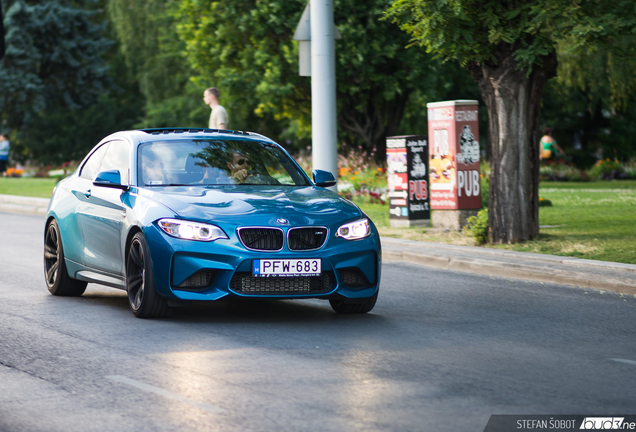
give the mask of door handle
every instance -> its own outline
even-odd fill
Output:
[[[90,198],[91,194],[91,190],[90,189],[88,190],[83,193],[86,198]]]

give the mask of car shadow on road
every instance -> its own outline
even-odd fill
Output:
[[[229,297],[213,302],[196,302],[189,306],[185,307],[174,308],[170,320],[184,322],[213,322],[236,323],[303,323],[347,320],[345,321],[374,320],[382,317],[374,313],[364,314],[336,314],[332,309],[327,301],[321,300],[289,300],[267,299],[251,299]]]
[[[158,319],[166,322],[183,323],[218,323],[231,324],[254,323],[266,323],[270,324],[332,322],[346,321],[357,322],[373,322],[384,319],[381,315],[372,311],[367,314],[338,314],[333,311],[328,302],[324,300],[308,299],[285,300],[281,299],[257,299],[232,297],[228,296],[219,300],[210,302],[196,301],[184,306],[173,307],[169,317]],[[94,285],[90,286],[81,298],[93,304],[120,310],[125,310],[132,315],[129,309],[127,297],[125,291]]]

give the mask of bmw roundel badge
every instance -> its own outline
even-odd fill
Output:
[[[278,223],[282,225],[286,225],[290,222],[287,219],[283,218],[279,218],[277,219],[277,223]]]

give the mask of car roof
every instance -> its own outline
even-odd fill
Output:
[[[122,131],[114,133],[104,138],[102,142],[109,141],[115,139],[127,139],[136,144],[161,140],[161,141],[198,138],[214,138],[245,139],[257,141],[276,142],[265,136],[257,133],[231,130],[224,130],[201,128],[150,128],[148,129]]]

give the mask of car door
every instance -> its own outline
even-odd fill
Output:
[[[79,175],[76,178],[72,178],[69,184],[69,190],[75,198],[63,212],[66,216],[60,221],[65,227],[64,231],[65,239],[65,254],[67,259],[81,264],[85,264],[85,247],[83,234],[81,224],[82,215],[86,212],[90,204],[89,199],[93,187],[92,182],[96,175],[107,148],[109,144],[104,144],[93,151],[80,167]]]
[[[122,276],[124,272],[122,245],[123,232],[127,206],[123,202],[129,192],[119,189],[95,186],[91,183],[97,173],[109,170],[119,170],[121,177],[121,182],[125,185],[129,184],[130,162],[130,150],[128,142],[116,140],[109,142],[98,170],[94,174],[88,189],[84,194],[85,200],[80,216],[80,224],[84,240],[85,251],[84,255],[85,265],[94,269]]]

